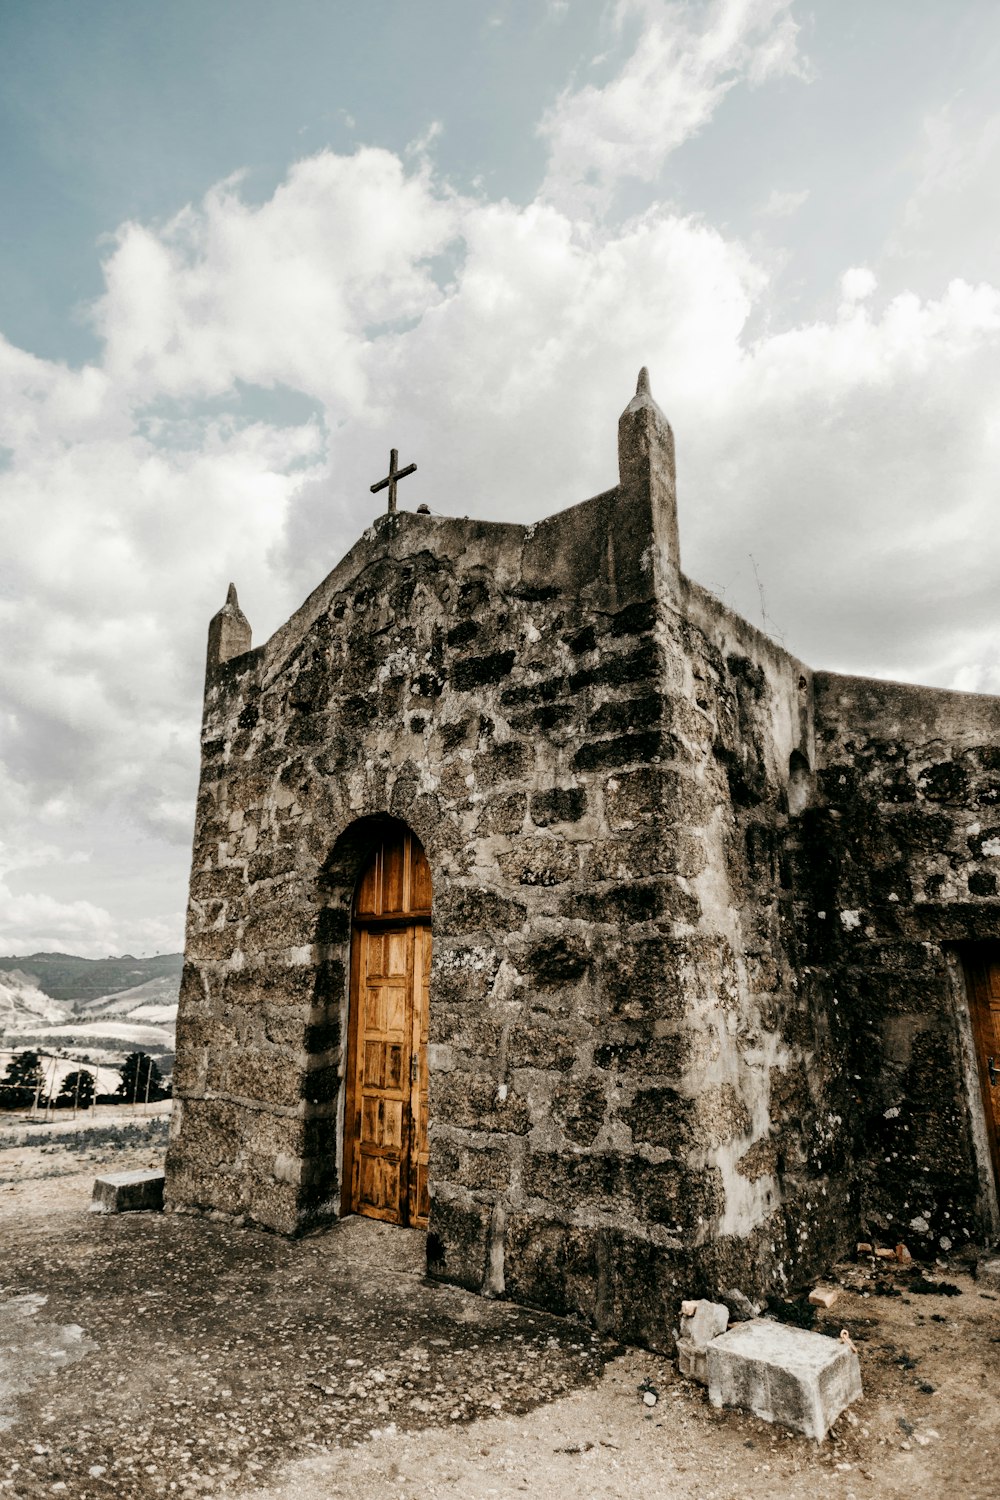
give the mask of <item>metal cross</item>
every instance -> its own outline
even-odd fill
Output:
[[[370,490],[373,494],[387,487],[389,492],[388,499],[388,513],[393,513],[397,510],[396,491],[397,481],[416,471],[417,466],[414,462],[402,469],[398,469],[398,450],[392,448],[390,454],[389,475],[377,483],[370,486]]]

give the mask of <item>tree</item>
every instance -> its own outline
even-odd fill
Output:
[[[0,1104],[7,1109],[19,1109],[28,1107],[33,1103],[37,1092],[43,1083],[43,1070],[40,1056],[36,1051],[26,1050],[13,1056],[8,1065],[0,1087]]]
[[[60,1087],[57,1104],[66,1101],[61,1107],[76,1106],[87,1110],[93,1103],[95,1094],[94,1073],[89,1070],[75,1070],[65,1076]]]
[[[147,1100],[158,1099],[161,1095],[162,1076],[154,1058],[142,1052],[133,1052],[126,1057],[120,1069],[121,1079],[117,1092],[129,1103],[141,1103]]]

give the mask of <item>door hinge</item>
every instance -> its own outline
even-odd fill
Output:
[[[987,1059],[987,1064],[988,1074],[991,1086],[996,1087],[1000,1079],[1000,1071],[998,1071],[996,1064],[995,1057],[991,1055]]]
[[[410,1081],[412,1085],[417,1082],[419,1070],[419,1060],[417,1054],[411,1054],[410,1073]]]

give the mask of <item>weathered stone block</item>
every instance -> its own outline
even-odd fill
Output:
[[[504,1269],[506,1293],[513,1299],[543,1308],[560,1316],[571,1314],[593,1319],[595,1313],[599,1275],[598,1246],[599,1232],[592,1228],[575,1226],[527,1213],[511,1213],[506,1223]]]
[[[479,1292],[485,1280],[491,1218],[490,1206],[478,1202],[437,1198],[432,1203],[430,1223],[427,1241],[427,1271],[431,1278],[446,1281]]]
[[[436,917],[445,933],[456,934],[484,932],[492,936],[518,931],[525,921],[526,909],[523,903],[510,899],[498,891],[486,888],[454,885],[440,896],[436,909]]]
[[[531,768],[534,760],[534,747],[532,743],[519,740],[511,740],[494,746],[474,757],[472,767],[477,783],[487,787],[524,778]]]
[[[503,680],[513,668],[517,655],[512,649],[481,656],[470,656],[454,662],[451,675],[452,684],[457,691],[471,691],[479,687],[495,684]]]
[[[712,1340],[726,1331],[729,1321],[729,1312],[727,1306],[702,1299],[682,1303],[680,1325],[677,1339],[678,1367],[680,1373],[703,1384],[708,1384],[707,1365],[707,1347]]]
[[[530,1197],[538,1198],[568,1212],[583,1201],[595,1207],[606,1207],[621,1200],[625,1162],[619,1155],[603,1153],[564,1155],[554,1152],[528,1153],[522,1168],[522,1181],[525,1193]]]
[[[655,641],[649,640],[644,642],[635,650],[609,654],[603,660],[591,667],[580,669],[569,676],[569,689],[572,694],[593,686],[630,684],[646,678],[655,678],[660,664],[659,654]]]
[[[575,1144],[590,1145],[602,1128],[609,1107],[603,1075],[597,1074],[587,1078],[561,1082],[553,1095],[552,1114],[561,1126],[567,1139]]]
[[[658,723],[663,713],[663,698],[657,694],[648,694],[640,698],[612,699],[601,705],[587,720],[587,728],[594,735],[620,734]]]
[[[445,937],[435,941],[432,971],[432,983],[435,1002],[431,1009],[431,1023],[436,1040],[448,1040],[447,1033],[439,1029],[434,1010],[444,1013],[448,1008],[485,1000],[493,985],[501,960],[495,949],[478,942],[450,942]]]
[[[587,805],[586,789],[582,787],[556,788],[532,793],[530,801],[531,819],[537,826],[546,827],[561,823],[577,823],[585,816]]]
[[[270,1174],[262,1180],[251,1180],[244,1210],[251,1220],[278,1234],[293,1235],[300,1226],[300,1189],[297,1182],[277,1181]]]
[[[579,1042],[577,1037],[570,1033],[546,1027],[539,1023],[526,1026],[517,1024],[511,1027],[508,1036],[508,1065],[513,1070],[525,1068],[566,1072],[572,1068],[578,1055]]]
[[[506,1134],[525,1134],[531,1127],[531,1116],[527,1100],[506,1085],[500,1085],[495,1078],[476,1076],[466,1072],[456,1072],[438,1076],[433,1082],[432,1095],[434,1115],[443,1123],[460,1128],[488,1130]]]
[[[697,1102],[671,1088],[656,1086],[637,1090],[632,1102],[622,1113],[622,1117],[629,1126],[636,1142],[670,1149],[674,1153],[682,1152],[691,1145]]]
[[[606,950],[599,965],[598,977],[608,1016],[625,1020],[675,1019],[684,1014],[686,999],[680,973],[680,962],[685,950],[672,939],[653,937],[618,944]]]
[[[662,1075],[676,1077],[690,1065],[693,1048],[691,1035],[685,1031],[661,1037],[637,1039],[631,1036],[599,1045],[594,1052],[594,1063],[596,1067],[621,1073],[648,1076]]]
[[[777,1171],[778,1161],[778,1153],[776,1143],[769,1137],[764,1137],[753,1144],[737,1161],[736,1168],[739,1173],[750,1181],[755,1182],[767,1175],[772,1175]]]
[[[543,990],[551,990],[565,985],[578,983],[586,976],[591,961],[584,937],[558,935],[543,939],[532,948],[527,957],[526,963],[527,971],[536,987]]]
[[[511,725],[518,733],[530,736],[540,733],[552,735],[554,731],[563,730],[562,739],[568,739],[574,730],[579,714],[578,706],[572,702],[547,704],[511,716]]]
[[[979,1261],[976,1271],[976,1278],[978,1283],[989,1290],[1000,1292],[1000,1258],[990,1258]]]
[[[567,681],[562,675],[535,682],[523,684],[504,690],[500,700],[503,707],[514,707],[527,703],[542,703],[551,702],[563,697],[567,690]]]
[[[287,965],[273,959],[269,962],[240,969],[226,974],[223,991],[226,1006],[256,1012],[265,1006],[269,1009],[284,1007],[302,1012],[316,993],[322,997],[332,993],[339,999],[343,992],[343,968],[335,963],[321,965],[318,969],[308,964]]]
[[[527,808],[527,795],[522,792],[509,792],[495,795],[489,798],[483,806],[477,831],[481,836],[496,835],[509,835],[519,832],[523,825]]]
[[[604,795],[605,810],[609,825],[613,830],[632,826],[638,821],[663,818],[664,814],[678,800],[678,779],[675,772],[651,766],[617,775],[606,781]]]
[[[666,902],[665,883],[661,880],[641,881],[637,880],[623,883],[604,881],[594,883],[587,889],[575,891],[561,898],[559,905],[561,914],[573,919],[602,923],[630,925],[653,920],[664,911]]]
[[[715,1219],[725,1210],[725,1195],[722,1177],[718,1167],[690,1167],[683,1159],[651,1163],[641,1157],[629,1157],[622,1173],[636,1218],[661,1225],[677,1233],[688,1232],[701,1223]]]
[[[287,1107],[294,1107],[301,1097],[303,1081],[288,1055],[276,1052],[253,1050],[235,1050],[220,1060],[220,1068],[210,1078],[221,1093],[230,1097]]]
[[[90,1212],[115,1213],[130,1211],[158,1211],[163,1208],[165,1173],[161,1170],[139,1170],[102,1175],[95,1180],[90,1208]]]
[[[613,739],[602,739],[581,746],[574,756],[574,765],[581,770],[607,769],[644,763],[658,758],[663,747],[663,738],[659,731],[647,731],[639,733],[625,734]]]
[[[551,838],[519,839],[509,852],[500,856],[499,865],[512,885],[549,887],[563,883],[577,873],[579,862],[577,851],[572,846]]]
[[[770,1422],[779,1422],[821,1442],[839,1415],[863,1394],[858,1357],[844,1342],[762,1318],[738,1324],[706,1346],[709,1398],[715,1407],[741,1407]]]
[[[600,1263],[599,1295],[595,1315],[597,1326],[624,1341],[667,1352],[672,1349],[679,1306],[685,1285],[690,1285],[690,1251],[669,1249],[655,1244],[628,1230],[608,1229],[600,1232],[598,1244]]]

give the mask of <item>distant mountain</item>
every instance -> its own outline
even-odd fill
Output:
[[[143,960],[127,956],[102,960],[88,960],[61,954],[38,954],[22,959],[0,959],[0,1048],[5,1049],[3,1063],[14,1050],[35,1049],[46,1058],[69,1057],[115,1069],[129,1051],[141,1050],[155,1056],[165,1075],[172,1067],[182,954],[171,954]]]
[[[45,1027],[62,1023],[72,1014],[72,1006],[53,999],[42,991],[31,976],[16,968],[0,972],[0,1038],[10,1029],[19,1029],[23,1027]]]
[[[178,953],[141,958],[125,955],[103,959],[88,959],[61,953],[37,953],[26,957],[0,957],[0,982],[14,970],[35,983],[41,991],[55,1000],[67,1002],[84,1002],[110,996],[142,985],[151,980],[168,978],[174,981],[173,995],[175,1000],[184,957]]]
[[[73,1008],[77,1018],[88,1022],[116,1018],[151,1024],[173,1023],[176,1018],[179,984],[178,975],[167,974],[117,992],[76,1002]]]

